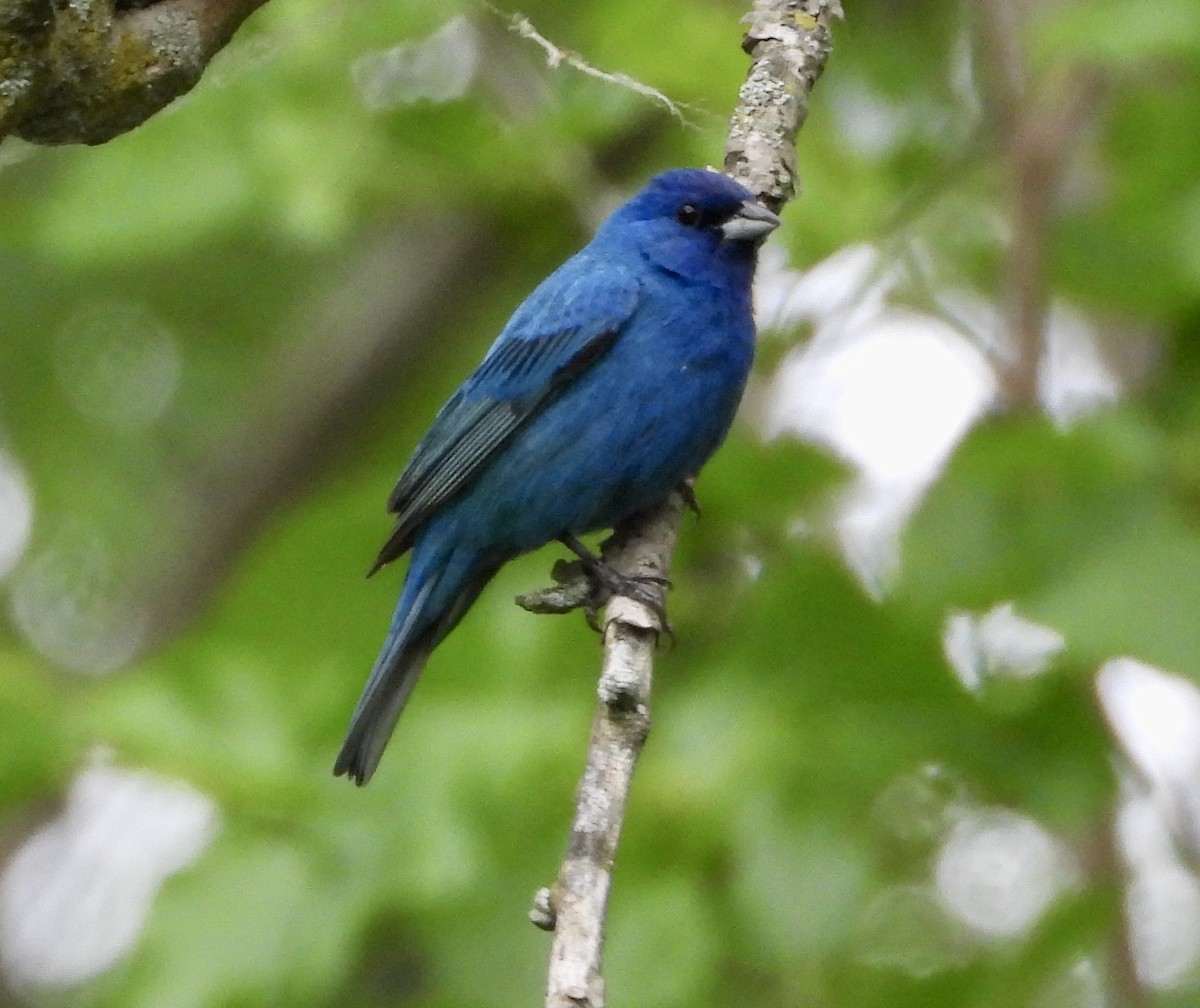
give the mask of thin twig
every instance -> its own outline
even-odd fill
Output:
[[[545,1004],[549,1008],[602,1008],[605,1000],[602,957],[611,874],[636,760],[650,728],[649,705],[657,624],[654,614],[636,602],[618,596],[607,606],[604,636],[605,653],[598,690],[599,698],[567,853],[554,884],[537,892],[530,918],[539,926],[554,931]],[[730,124],[725,169],[775,210],[782,206],[797,189],[794,140],[807,113],[808,95],[824,67],[831,48],[830,22],[841,15],[839,0],[756,0],[743,45],[753,61]],[[604,548],[604,559],[621,572],[666,578],[686,501],[677,492],[655,510],[617,529]],[[581,593],[572,569],[558,572],[559,586],[523,599],[522,604],[562,607]]]
[[[631,91],[649,99],[662,106],[673,116],[685,125],[691,125],[683,114],[680,105],[661,92],[623,73],[605,71],[593,66],[576,53],[560,47],[541,34],[527,17],[519,13],[507,13],[489,4],[484,5],[492,11],[507,20],[510,29],[518,35],[537,44],[546,54],[547,65],[552,69],[564,64],[586,75]]]

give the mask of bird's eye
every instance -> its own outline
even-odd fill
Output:
[[[702,215],[699,209],[693,205],[689,204],[684,204],[677,210],[676,217],[677,221],[687,227],[697,227],[701,221]]]

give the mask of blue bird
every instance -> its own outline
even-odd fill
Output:
[[[540,284],[514,314],[476,369],[442,408],[403,472],[387,503],[397,522],[369,573],[412,550],[411,563],[387,638],[352,717],[334,772],[364,784],[373,772],[430,653],[451,631],[503,563],[556,539],[581,555],[593,575],[616,577],[579,543],[578,535],[612,526],[654,505],[703,465],[726,436],[744,389],[754,352],[751,288],[758,245],[780,221],[739,184],[715,172],[685,169],[660,174],[602,225],[591,242]]]

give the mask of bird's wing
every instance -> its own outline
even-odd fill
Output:
[[[396,515],[396,526],[369,573],[403,554],[410,546],[413,533],[422,522],[465,487],[502,445],[561,389],[609,349],[636,307],[641,288],[633,274],[607,265],[602,268],[561,270],[541,285],[519,309],[475,372],[443,407],[407,465],[389,499],[387,508]]]

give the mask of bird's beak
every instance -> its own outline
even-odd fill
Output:
[[[738,212],[719,228],[726,240],[745,242],[756,241],[765,237],[781,223],[776,215],[756,201],[746,200],[741,206]]]

